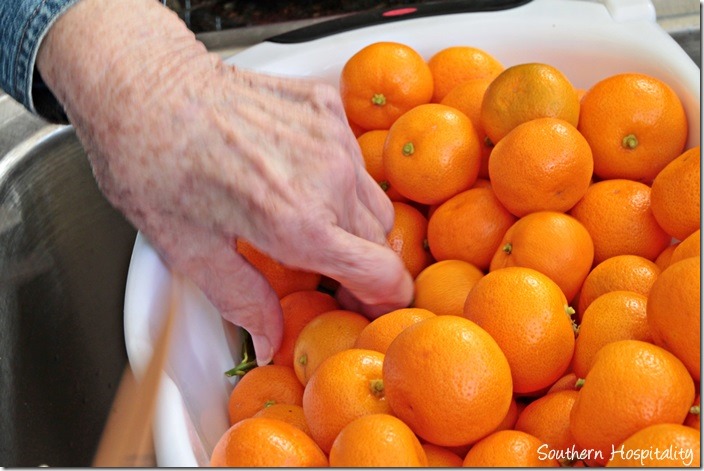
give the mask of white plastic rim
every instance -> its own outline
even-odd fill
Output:
[[[350,56],[367,44],[378,41],[397,41],[413,47],[427,58],[446,46],[468,45],[484,49],[507,66],[529,62],[542,62],[557,66],[578,88],[587,88],[599,80],[615,73],[634,72],[646,73],[665,81],[674,89],[684,104],[691,130],[687,148],[700,144],[700,71],[678,44],[654,22],[654,10],[649,0],[605,0],[605,4],[588,1],[535,0],[523,6],[504,11],[446,15],[414,19],[354,30],[303,43],[291,44],[261,43],[230,58],[225,62],[264,73],[315,78],[337,85],[339,71]],[[185,282],[183,289],[181,306],[178,310],[167,371],[159,393],[154,429],[157,464],[164,467],[206,466],[212,449],[227,426],[227,398],[235,382],[222,374],[240,360],[238,330],[224,322],[198,289]],[[165,302],[172,275],[141,233],[136,240],[127,280],[125,303],[125,338],[129,362],[138,376],[146,369],[165,310]]]
[[[608,8],[601,2],[575,0],[534,0],[527,4],[510,10],[450,15],[413,19],[359,29],[299,44],[262,43],[229,58],[227,62],[245,68],[273,74],[319,78],[337,87],[339,72],[348,58],[364,46],[377,41],[395,41],[411,46],[427,59],[442,48],[453,45],[470,45],[487,51],[506,66],[530,62],[541,62],[556,66],[568,77],[575,87],[586,89],[598,81],[610,75],[623,72],[638,72],[651,75],[668,83],[683,101],[692,132],[687,147],[699,145],[700,113],[700,70],[682,48],[655,21],[654,8],[650,0],[607,0]]]

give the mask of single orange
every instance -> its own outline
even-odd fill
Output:
[[[577,390],[565,390],[548,394],[538,398],[526,406],[519,416],[515,426],[515,430],[526,432],[540,439],[542,443],[547,444],[550,449],[555,451],[555,456],[566,450],[576,449],[576,443],[570,431],[570,419],[571,411],[578,395]],[[564,464],[569,460],[563,457],[560,461]]]
[[[491,188],[491,183],[487,175],[487,177],[478,178],[475,182],[475,184],[470,188]]]
[[[584,312],[579,328],[579,334],[576,340],[574,355],[572,361],[573,372],[580,378],[584,378],[593,364],[597,352],[605,345],[614,341],[632,339],[652,342],[653,338],[648,322],[646,309],[648,301],[647,297],[638,293],[627,291],[611,291],[596,298]]]
[[[481,149],[480,166],[478,175],[478,179],[485,179],[488,183],[489,179],[489,163],[490,157],[494,147],[494,144],[489,140],[487,136],[484,136],[481,140]],[[474,187],[478,186],[476,181]]]
[[[304,290],[291,293],[280,300],[283,316],[283,337],[281,345],[272,358],[274,364],[293,367],[293,351],[296,339],[305,325],[316,316],[324,312],[340,309],[339,302],[332,296],[321,291],[313,290]]]
[[[661,271],[665,269],[670,263],[675,250],[679,245],[679,241],[668,246],[659,254],[655,260],[655,263]]]
[[[480,168],[478,176],[485,179],[489,178],[488,166],[489,158],[494,146],[482,128],[480,117],[482,100],[485,92],[492,79],[485,79],[473,79],[463,83],[453,88],[440,102],[441,104],[453,107],[464,113],[472,122],[480,138],[481,146],[481,159]]]
[[[665,468],[686,467],[701,468],[701,437],[699,431],[677,423],[666,423],[653,425],[643,428],[629,437],[615,449],[612,457],[606,465],[608,467],[661,467]]]
[[[686,151],[668,164],[658,173],[651,185],[651,207],[655,218],[662,228],[670,235],[681,241],[700,228],[701,196],[700,188],[701,184],[700,174],[701,170],[700,155],[700,147],[698,146]]]
[[[456,446],[446,446],[444,447],[462,458],[464,458],[472,445],[484,437],[480,437],[480,438],[470,443],[462,445]],[[494,432],[492,430],[489,434]]]
[[[442,204],[434,211],[428,222],[428,242],[431,253],[437,261],[452,259],[465,261],[472,264],[481,270],[488,270],[491,260],[505,233],[517,219],[499,201],[491,188],[472,188],[453,197]]]
[[[461,45],[463,46],[451,46],[443,49],[433,54],[427,62],[433,76],[434,91],[432,101],[439,102],[454,88],[468,81],[475,79],[484,79],[491,80],[504,70],[504,66],[492,55],[485,50],[474,47]]]
[[[546,117],[559,118],[576,127],[579,119],[580,103],[577,92],[566,76],[554,66],[541,63],[526,63],[509,66],[497,76],[488,87],[484,96],[481,109],[481,119],[482,127],[494,144],[498,144],[502,138],[518,125],[534,119]]]
[[[579,377],[573,372],[568,372],[554,383],[551,386],[545,393],[548,394],[555,392],[569,390],[575,391],[578,390],[578,383]]]
[[[457,446],[472,442],[488,434],[500,424],[506,414],[512,399],[511,371],[505,356],[496,342],[487,332],[474,323],[462,317],[448,315],[432,317],[412,325],[401,332],[387,349],[383,367],[383,375],[386,397],[395,415],[405,422],[423,440],[440,446]]]
[[[373,130],[362,133],[357,139],[365,163],[365,167],[367,171],[386,193],[389,198],[393,201],[403,201],[407,199],[399,194],[397,190],[391,186],[386,176],[383,164],[383,149],[388,130]]]
[[[345,426],[335,440],[330,451],[330,466],[351,468],[360,467],[428,467],[428,460],[419,440],[405,423],[392,415],[384,414],[372,414],[360,417]]]
[[[369,319],[358,313],[346,310],[336,310],[323,313],[317,316],[305,325],[301,331],[294,345],[294,361],[293,368],[298,379],[305,386],[317,367],[327,358],[340,351],[352,348],[360,332],[370,323]]]
[[[414,280],[415,294],[413,303],[415,307],[429,310],[438,315],[451,315],[462,316],[465,300],[467,295],[474,285],[485,274],[474,265],[465,261],[448,259],[433,263],[424,269]]]
[[[354,345],[354,348],[373,350],[385,354],[389,346],[399,333],[409,326],[428,318],[436,315],[427,309],[417,308],[402,308],[390,312],[375,319],[360,332]]]
[[[593,167],[592,153],[587,142],[574,126],[563,120],[555,118],[537,118],[518,125],[512,130],[493,148],[489,162],[489,173],[492,186],[498,198],[510,212],[519,217],[535,211],[548,210],[564,212],[573,207],[585,194],[591,182]]]
[[[571,413],[570,428],[578,446],[592,451],[592,457],[597,464],[604,464],[610,459],[612,448],[620,444],[635,432],[648,426],[661,423],[683,423],[695,396],[693,380],[682,362],[668,351],[651,343],[635,340],[622,340],[607,344],[598,352],[594,362],[585,379]]]
[[[668,84],[652,76],[636,73],[621,73],[604,78],[590,88],[582,99],[578,127],[592,148],[594,159],[594,174],[603,179],[628,179],[650,183],[667,164],[683,152],[688,133],[687,118],[679,98]]]
[[[245,419],[233,425],[224,433],[215,446],[211,455],[210,466],[215,467],[328,467],[328,458],[311,438],[300,429],[289,423],[275,419],[258,417]]]
[[[302,406],[299,405],[276,403],[268,405],[255,414],[253,417],[261,417],[280,420],[291,424],[300,429],[308,435],[310,435],[310,431],[306,421]]]
[[[447,448],[429,443],[423,443],[422,447],[425,452],[428,462],[428,467],[432,468],[447,467],[458,468],[462,466],[463,459],[459,456]]]
[[[357,141],[364,160],[366,170],[382,187],[386,191],[387,182],[384,174],[382,157],[383,153],[383,146],[388,132],[387,128],[383,130],[375,130],[367,131],[357,137]]]
[[[374,413],[392,413],[385,396],[385,390],[382,375],[383,354],[375,351],[353,348],[338,352],[323,361],[310,378],[303,396],[303,410],[312,437],[325,452],[329,453],[335,438],[348,423],[361,416]]]
[[[238,380],[229,396],[228,405],[228,410],[230,425],[234,424],[242,420],[253,416],[268,405],[277,403],[298,405],[302,405],[303,389],[292,368],[288,366],[270,364],[256,367],[249,371]]]
[[[477,282],[467,297],[464,308],[464,316],[477,324],[492,336],[501,348],[511,367],[514,392],[521,394],[532,393],[548,387],[565,373],[573,354],[575,339],[567,301],[560,287],[547,276],[531,268],[519,267],[507,267],[490,272]]]
[[[238,239],[236,243],[236,250],[241,255],[263,275],[272,287],[280,299],[287,295],[300,290],[312,290],[316,289],[321,279],[321,274],[295,269],[282,264],[256,248],[248,242],[242,239]]]
[[[449,106],[438,104],[426,104],[415,107],[398,118],[391,127],[385,143],[383,157],[384,169],[389,182],[404,196],[413,201],[423,204],[437,204],[471,187],[477,178],[481,160],[481,151],[479,137],[470,119],[461,112]]]
[[[518,430],[502,430],[494,433],[484,438],[472,446],[463,462],[463,467],[478,467],[482,468],[495,467],[559,467],[559,462],[549,456],[549,453],[541,440],[534,436]]]
[[[532,268],[546,275],[559,285],[569,302],[574,298],[591,270],[594,256],[594,249],[590,234],[582,224],[574,218],[564,213],[552,211],[539,211],[522,217],[512,225],[505,234],[495,253],[490,266],[491,271],[501,268],[516,266]]]
[[[681,241],[673,251],[669,263],[671,265],[686,258],[700,256],[701,254],[701,230],[697,228],[697,230]]]
[[[481,105],[485,91],[493,79],[487,78],[479,78],[466,81],[450,90],[439,103],[445,105],[455,108],[464,113],[471,120],[477,131],[482,131],[480,118],[481,114]]]
[[[701,293],[700,262],[701,258],[697,256],[687,258],[672,264],[662,272],[653,285],[648,297],[647,310],[647,321],[653,333],[655,343],[670,351],[682,361],[697,382],[700,378],[701,354],[700,346],[701,342]]]
[[[340,94],[348,120],[367,130],[389,129],[396,119],[407,111],[421,104],[430,102],[433,92],[433,81],[432,74],[424,58],[414,49],[407,45],[395,42],[385,41],[370,44],[364,47],[347,60],[342,69],[339,82]]]
[[[595,249],[595,263],[599,263],[610,257],[626,254],[639,255],[653,261],[666,246],[671,243],[671,237],[662,229],[653,216],[650,204],[651,188],[642,183],[624,179],[602,180],[591,185],[582,199],[570,210],[570,214],[581,222],[587,229],[592,237]]]
[[[393,225],[387,236],[388,244],[402,259],[406,268],[414,279],[424,268],[433,262],[432,255],[428,247],[427,234],[428,220],[419,210],[408,204],[400,202],[392,202],[395,215]]]
[[[596,265],[590,272],[585,279],[580,292],[577,305],[577,311],[580,321],[584,312],[595,299],[608,292],[620,290],[634,292],[648,297],[651,288],[661,271],[659,267],[652,261],[638,255],[618,255],[607,259]]]

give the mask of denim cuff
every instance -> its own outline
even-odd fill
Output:
[[[62,106],[44,83],[35,67],[35,63],[40,44],[49,29],[59,16],[80,0],[0,0],[0,88],[30,111],[51,122],[67,124],[68,120]]]

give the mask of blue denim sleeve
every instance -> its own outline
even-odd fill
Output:
[[[59,16],[79,0],[1,0],[0,5],[0,88],[32,112],[39,115],[52,122],[68,123],[62,107],[41,79],[40,75],[35,70],[35,60],[42,40],[50,27]]]

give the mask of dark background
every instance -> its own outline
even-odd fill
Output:
[[[167,6],[178,13],[191,30],[196,33],[209,32],[242,27],[263,25],[288,21],[321,18],[364,11],[372,9],[423,3],[429,3],[416,0],[393,0],[379,1],[371,0],[339,1],[325,0],[321,1],[263,0],[167,0]]]

